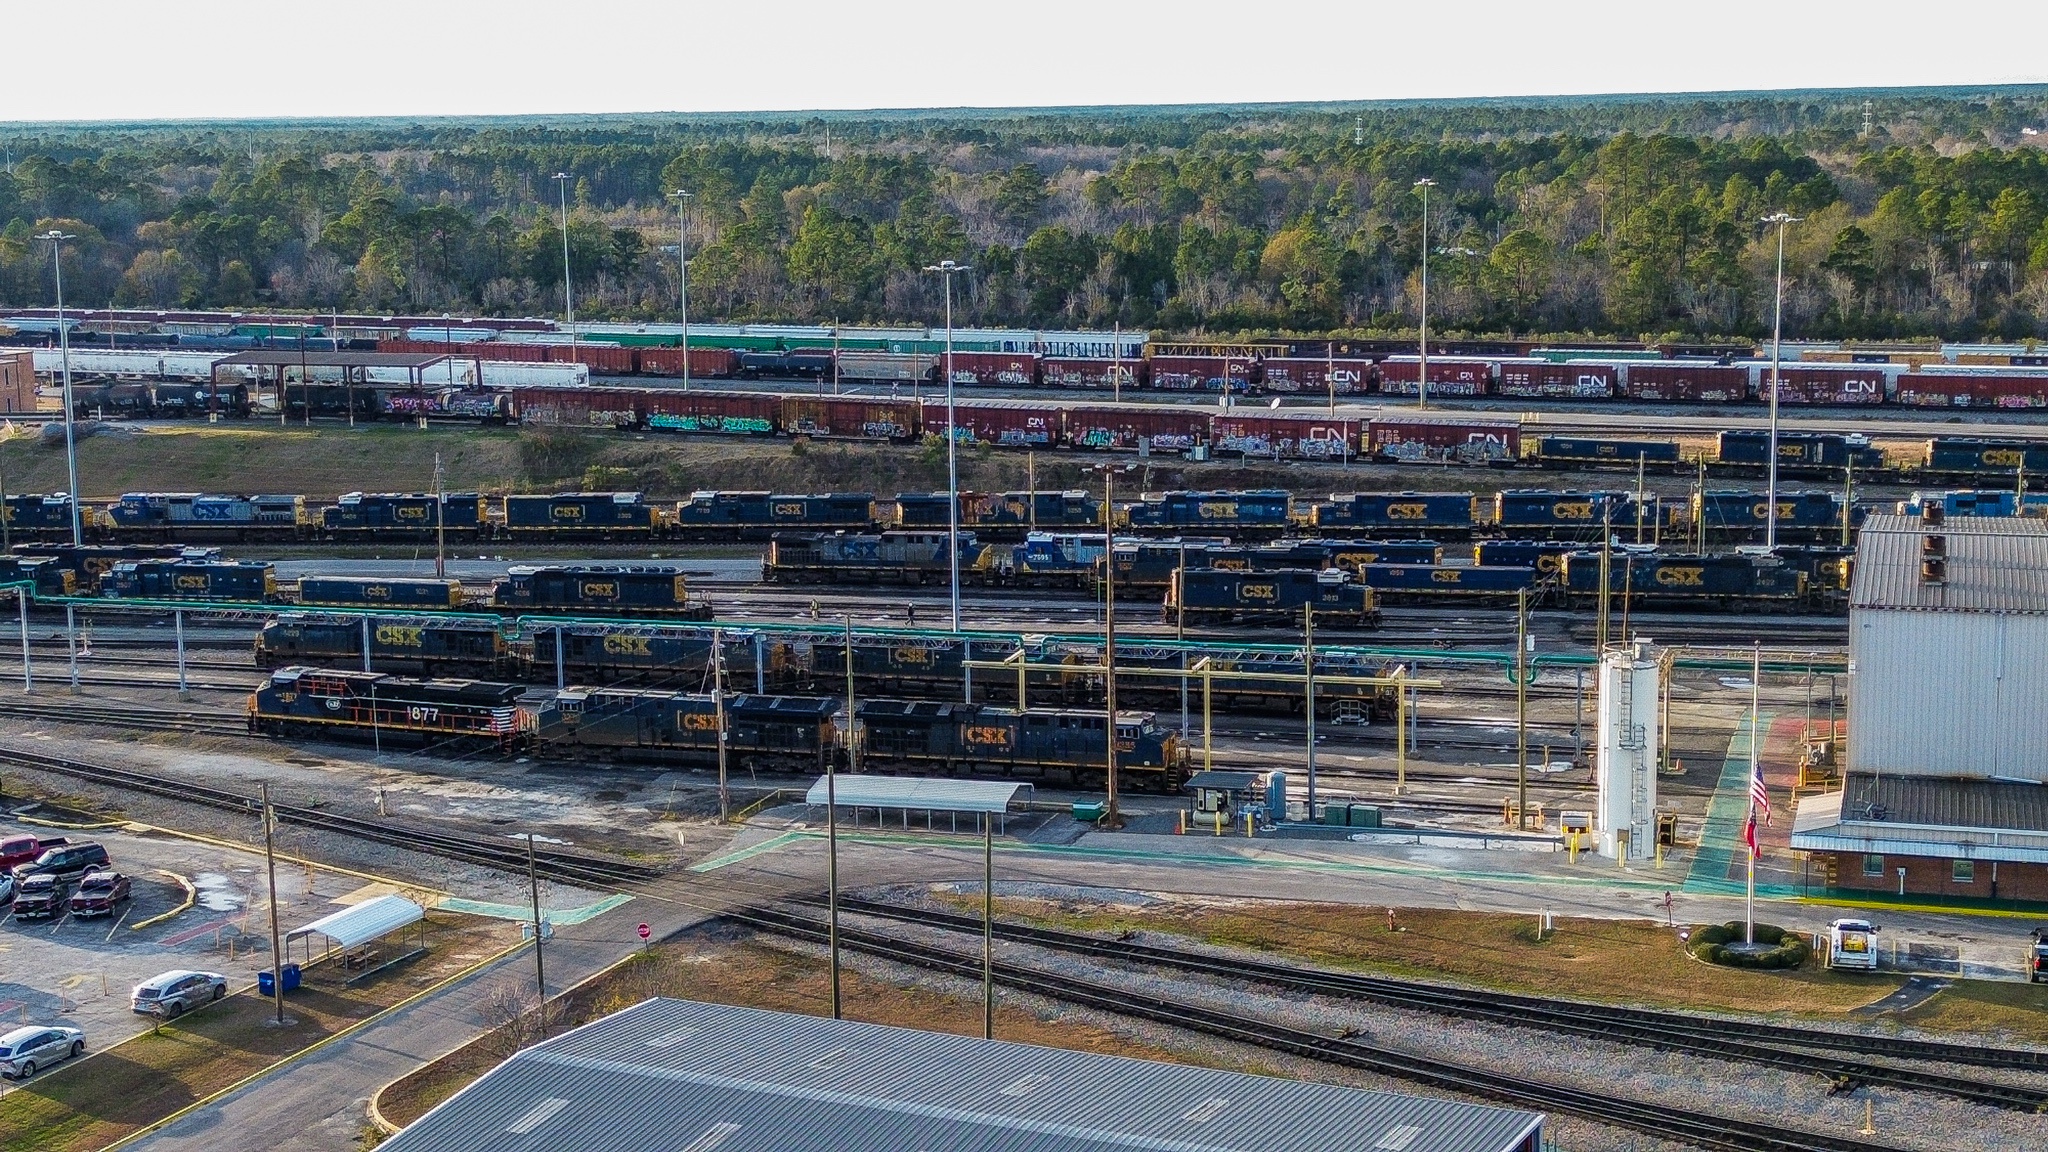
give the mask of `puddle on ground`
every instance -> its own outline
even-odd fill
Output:
[[[223,873],[198,873],[193,879],[197,902],[200,906],[210,910],[225,912],[239,911],[244,905],[246,898],[233,879]]]

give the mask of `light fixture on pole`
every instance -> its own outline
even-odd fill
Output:
[[[679,308],[681,320],[680,346],[682,365],[682,389],[687,390],[689,386],[689,333],[687,303],[687,217],[688,203],[694,194],[681,189],[669,192],[669,197],[678,202],[679,217],[678,248],[679,270]]]
[[[566,192],[571,177],[565,172],[558,172],[553,178],[558,184],[560,193],[562,245],[564,268],[565,323],[569,330],[572,348],[576,341],[571,274]]]
[[[1421,190],[1422,202],[1421,231],[1421,278],[1418,374],[1418,409],[1426,408],[1428,347],[1427,340],[1428,306],[1428,260],[1430,239],[1428,209],[1428,194],[1435,181],[1425,177],[1416,180],[1413,186]]]
[[[1762,222],[1778,226],[1771,367],[1769,386],[1769,431],[1767,489],[1766,547],[1775,548],[1778,513],[1777,496],[1779,424],[1778,418],[1781,347],[1785,233],[1788,225],[1802,220],[1782,211],[1765,218]],[[1850,513],[1846,507],[1843,512],[1845,519]]]
[[[76,237],[54,229],[37,237],[51,242],[61,366],[62,397],[67,469],[70,492],[70,515],[73,546],[82,546],[82,520],[76,455],[73,390],[61,272],[61,244]]]
[[[945,347],[943,367],[946,387],[946,434],[949,511],[949,533],[948,548],[951,595],[951,630],[960,632],[959,522],[957,464],[957,436],[954,402],[953,329],[953,278],[955,274],[971,272],[972,268],[948,259],[924,268],[924,272],[941,274],[945,283]]]

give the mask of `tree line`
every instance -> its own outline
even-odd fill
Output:
[[[1769,215],[1786,212],[1787,332],[1809,337],[2013,339],[2041,336],[2048,321],[2048,158],[2039,135],[2048,99],[2026,90],[1992,95],[1933,92],[1879,94],[1866,135],[1864,95],[1695,99],[1468,101],[1363,108],[1098,109],[1014,114],[570,119],[0,131],[0,307],[48,304],[53,289],[46,231],[64,231],[66,299],[81,306],[238,307],[541,316],[562,311],[564,202],[571,279],[579,318],[673,320],[679,303],[678,239],[687,247],[691,315],[734,321],[935,323],[943,301],[925,266],[950,258],[973,266],[955,304],[962,324],[1130,327],[1189,337],[1413,330],[1427,253],[1432,326],[1443,332],[1749,337],[1768,331],[1777,249]],[[1431,180],[1427,218],[1416,182]]]

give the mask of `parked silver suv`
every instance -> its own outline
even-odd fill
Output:
[[[175,970],[154,977],[136,986],[131,994],[131,1007],[133,1012],[173,1018],[222,998],[227,994],[227,978],[221,974],[201,971]]]
[[[83,1053],[85,1049],[84,1033],[78,1028],[66,1026],[29,1026],[14,1029],[0,1036],[0,1077],[11,1079],[24,1079],[34,1074],[38,1068],[45,1068]]]

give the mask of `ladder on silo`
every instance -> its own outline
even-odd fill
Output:
[[[1634,830],[1646,826],[1650,804],[1646,749],[1648,745],[1646,727],[1636,722],[1633,706],[1634,666],[1630,663],[1617,668],[1614,703],[1615,747],[1628,753],[1629,786],[1631,794],[1630,824],[1631,828],[1630,845],[1639,842]]]

